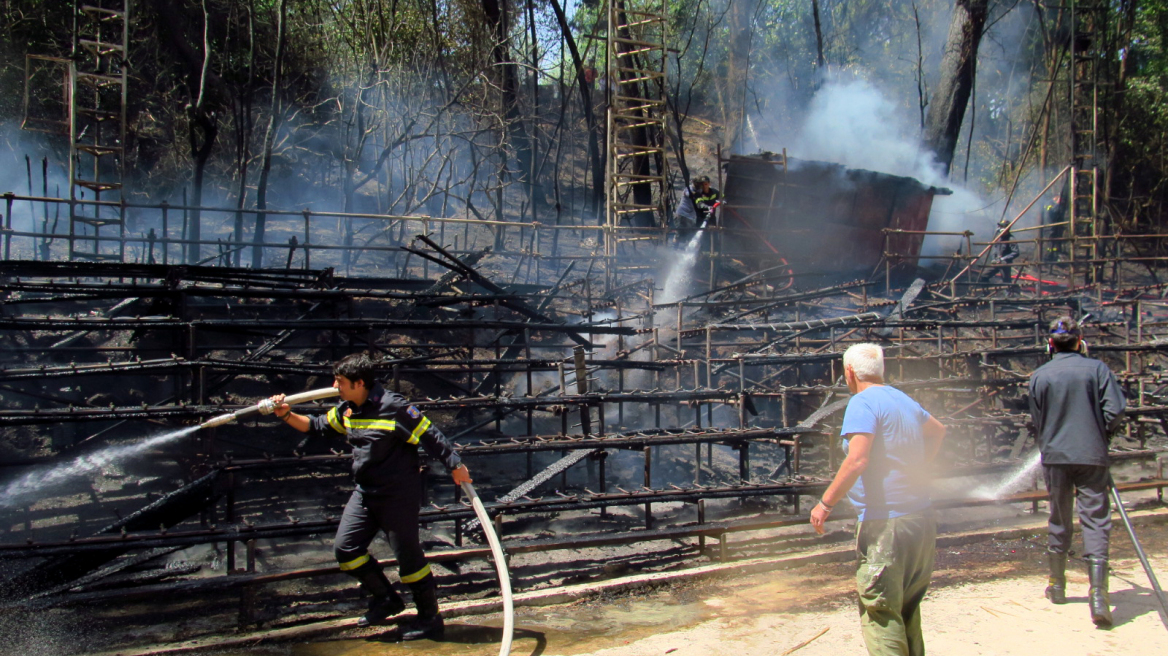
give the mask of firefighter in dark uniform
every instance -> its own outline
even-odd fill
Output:
[[[468,470],[441,431],[403,396],[388,391],[374,381],[374,363],[366,354],[351,354],[334,365],[334,387],[340,391],[341,401],[325,415],[309,417],[293,413],[281,394],[272,397],[277,417],[297,430],[314,435],[344,436],[353,448],[353,470],[356,487],[346,505],[334,541],[335,555],[341,570],[357,579],[371,599],[367,613],[357,621],[359,626],[374,625],[404,610],[404,604],[367,548],[380,530],[384,530],[398,560],[400,580],[410,587],[419,616],[400,633],[403,640],[441,639],[445,627],[439,613],[436,583],[420,544],[418,523],[421,494],[419,444],[451,472],[456,485],[471,481]]]
[[[685,196],[693,202],[696,212],[696,226],[700,228],[704,224],[708,222],[713,226],[716,219],[713,211],[721,196],[719,190],[712,187],[708,176],[700,176],[694,180],[690,187],[686,189]]]
[[[714,210],[721,198],[720,191],[712,187],[708,176],[699,176],[683,191],[682,200],[675,215],[678,232],[678,242],[682,245],[687,244],[694,233],[705,224],[715,225],[716,217]]]
[[[1010,221],[1003,218],[998,224],[998,230],[996,236],[998,252],[997,256],[993,259],[993,263],[1008,265],[1016,259],[1020,253],[1018,245],[1014,243],[1009,229]],[[1005,283],[1013,283],[1012,267],[1007,266],[989,268],[981,277],[982,282],[992,281],[995,276],[1000,273]]]
[[[1124,395],[1114,375],[1103,362],[1086,357],[1079,325],[1069,317],[1063,317],[1051,323],[1049,343],[1052,359],[1032,373],[1029,383],[1029,404],[1050,500],[1048,535],[1049,583],[1044,594],[1055,604],[1066,603],[1065,567],[1073,533],[1073,514],[1076,498],[1090,583],[1088,599],[1092,620],[1097,626],[1108,627],[1112,622],[1108,590],[1108,567],[1111,514],[1108,494],[1111,483],[1108,451],[1111,432],[1115,430],[1126,408]]]
[[[1043,234],[1044,239],[1049,240],[1044,246],[1043,261],[1051,262],[1059,260],[1063,250],[1063,244],[1061,240],[1065,234],[1066,225],[1052,225],[1064,222],[1065,209],[1062,202],[1061,196],[1054,196],[1051,202],[1045,206],[1042,212],[1042,225],[1052,227],[1044,227]]]

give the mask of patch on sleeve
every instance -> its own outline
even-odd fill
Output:
[[[406,411],[409,416],[414,419],[421,419],[422,414],[415,406],[411,405],[407,407]]]

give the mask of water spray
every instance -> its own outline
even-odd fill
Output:
[[[213,418],[201,424],[199,428],[211,428],[227,424],[232,422],[255,414],[266,415],[272,414],[275,410],[276,404],[269,399],[264,399],[257,404]],[[284,397],[284,403],[289,405],[333,397],[339,395],[339,389],[330,387],[305,392]]]

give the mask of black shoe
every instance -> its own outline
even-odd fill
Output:
[[[1066,604],[1065,590],[1066,586],[1065,573],[1067,554],[1050,551],[1047,552],[1050,572],[1048,580],[1048,586],[1045,591],[1045,596],[1054,604]]]
[[[440,615],[435,615],[427,619],[419,617],[402,629],[400,635],[402,641],[410,641],[426,639],[435,640],[442,640],[444,636],[444,621]]]
[[[370,601],[369,608],[365,615],[358,619],[357,624],[358,627],[366,627],[378,624],[383,622],[388,618],[398,614],[404,610],[405,605],[401,598],[395,595],[394,597],[376,598]]]
[[[1088,598],[1092,620],[1097,628],[1110,628],[1112,624],[1109,595],[1108,591],[1109,585],[1108,576],[1109,578],[1108,560],[1091,556],[1088,560],[1088,570],[1090,585]]]

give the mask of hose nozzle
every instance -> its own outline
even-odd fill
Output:
[[[233,413],[229,413],[211,419],[201,424],[199,428],[211,428],[227,424],[235,420],[237,416]]]

